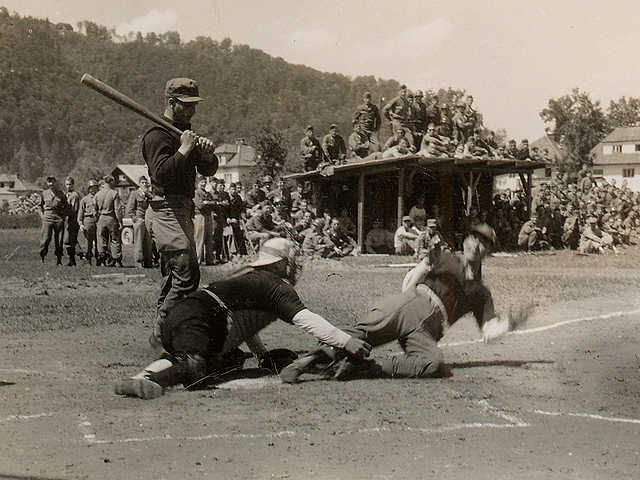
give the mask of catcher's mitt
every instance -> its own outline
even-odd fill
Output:
[[[525,324],[533,311],[534,307],[534,303],[529,303],[524,305],[511,306],[508,316],[509,327],[509,331],[515,330],[519,328]]]
[[[297,354],[291,350],[283,348],[279,348],[277,349],[270,350],[260,356],[259,364],[259,368],[268,370],[272,373],[277,374],[283,369],[298,358]]]

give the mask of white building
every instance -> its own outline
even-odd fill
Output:
[[[603,178],[610,183],[614,182],[619,187],[626,181],[628,187],[635,192],[640,191],[640,127],[618,127],[590,151],[594,155],[593,166],[594,178]]]
[[[244,177],[249,177],[253,168],[256,166],[255,159],[255,152],[254,148],[244,143],[243,139],[238,139],[235,144],[222,144],[215,149],[215,153],[219,161],[218,169],[215,175],[216,178],[223,179],[226,185],[240,181],[245,182]]]

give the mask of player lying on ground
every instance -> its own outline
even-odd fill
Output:
[[[375,347],[398,340],[405,354],[384,357],[379,361],[359,359],[347,354],[334,375],[333,379],[345,379],[354,375],[402,377],[442,377],[449,373],[437,344],[447,328],[468,312],[474,315],[485,341],[492,340],[519,326],[528,317],[528,309],[521,309],[518,313],[510,312],[508,319],[502,319],[495,313],[491,293],[482,283],[481,272],[482,259],[495,247],[496,237],[494,230],[486,224],[473,225],[463,244],[463,251],[461,255],[445,250],[435,252],[431,259],[425,259],[407,274],[404,280],[402,292],[385,297],[374,304],[355,326],[343,330]],[[297,382],[301,374],[317,363],[327,363],[340,357],[340,352],[321,344],[282,370],[281,375],[282,381],[290,383]]]
[[[274,238],[265,242],[259,252],[257,259],[251,265],[225,280],[214,283],[189,295],[171,310],[161,328],[161,340],[166,353],[134,377],[118,381],[115,388],[117,394],[149,399],[161,396],[166,388],[180,384],[189,387],[200,385],[216,367],[221,358],[233,352],[245,341],[253,352],[262,355],[266,350],[256,335],[263,328],[278,318],[298,326],[311,334],[321,342],[346,351],[355,357],[367,357],[371,347],[362,340],[348,335],[305,307],[294,288],[299,270],[297,249],[292,242],[283,238]]]

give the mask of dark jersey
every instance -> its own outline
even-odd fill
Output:
[[[429,287],[443,302],[451,324],[469,312],[473,314],[479,326],[495,316],[491,293],[482,283],[479,275],[478,278],[469,280],[466,274],[467,270],[461,258],[457,255],[445,250],[437,257],[432,268],[423,283]]]

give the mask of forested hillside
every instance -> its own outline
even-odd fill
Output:
[[[323,73],[301,65],[293,65],[245,45],[235,45],[228,39],[219,42],[206,37],[183,43],[176,32],[119,38],[104,27],[86,21],[77,26],[51,23],[45,19],[23,18],[2,8],[0,12],[0,158],[0,172],[16,174],[29,181],[38,181],[48,174],[61,176],[71,173],[81,181],[104,174],[118,163],[142,163],[139,141],[150,123],[80,84],[82,74],[89,73],[158,113],[163,112],[163,91],[166,80],[173,77],[191,77],[198,81],[204,99],[194,120],[194,130],[219,143],[244,138],[249,142],[266,124],[282,132],[289,145],[289,171],[295,165],[299,142],[307,123],[313,123],[318,135],[326,133],[330,124],[336,122],[345,138],[351,133],[351,118],[365,91],[371,91],[376,102],[396,96],[399,85],[398,81],[377,79],[371,76],[352,78],[340,74]]]

